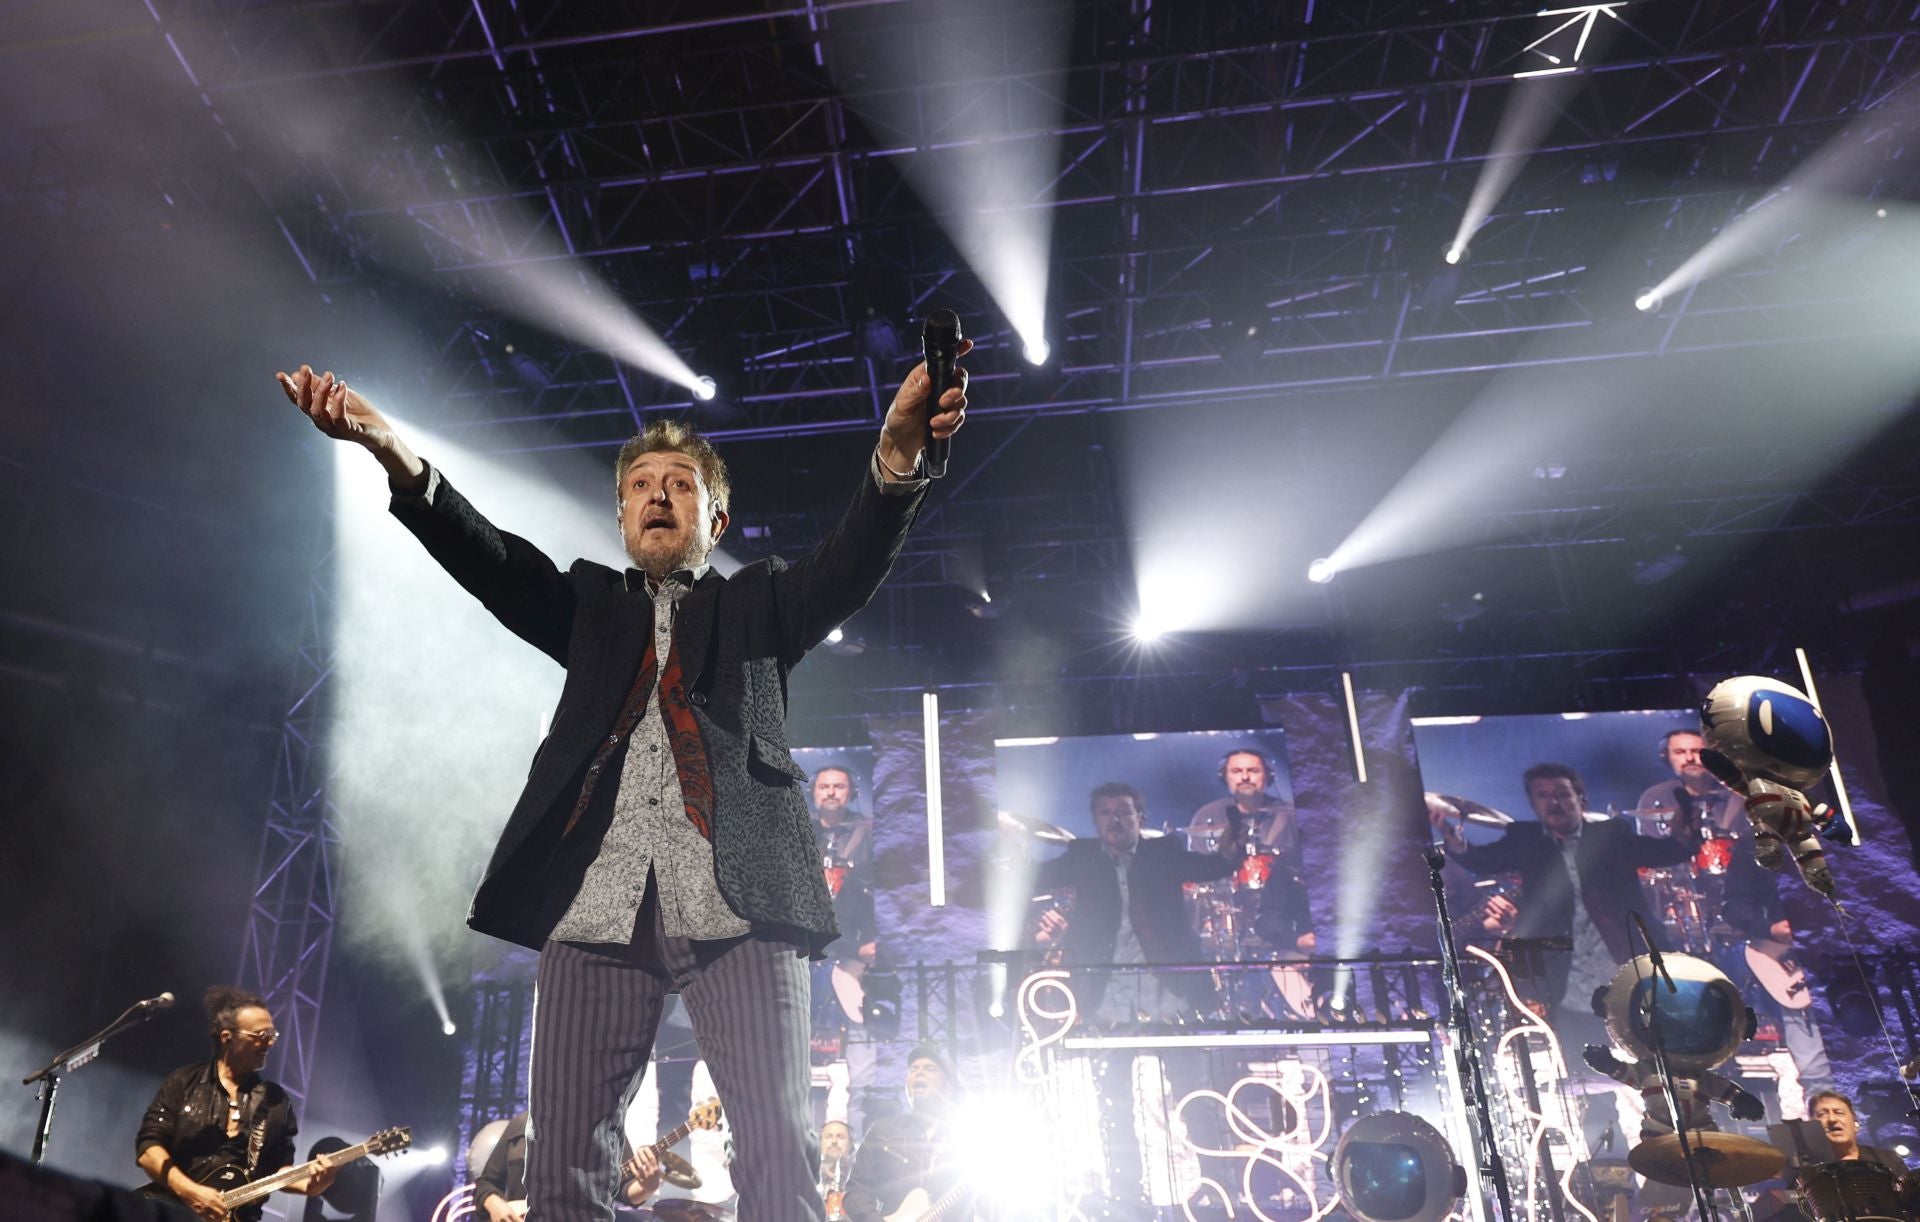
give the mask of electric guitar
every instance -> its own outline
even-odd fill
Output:
[[[697,1130],[711,1130],[718,1126],[722,1113],[721,1101],[716,1097],[694,1107],[685,1122],[667,1133],[647,1148],[659,1156],[664,1181],[685,1189],[695,1189],[701,1186],[700,1176],[684,1160],[668,1153],[669,1149]],[[636,1180],[640,1178],[636,1164],[637,1152],[622,1160],[622,1173],[626,1178]],[[519,1217],[525,1217],[527,1203],[525,1198],[506,1202]]]
[[[311,1174],[318,1167],[315,1159],[249,1182],[245,1168],[230,1162],[222,1163],[194,1177],[195,1182],[219,1191],[221,1201],[230,1214],[245,1210],[274,1192]],[[410,1128],[399,1126],[380,1131],[364,1142],[326,1155],[336,1169],[371,1155],[383,1155],[406,1150],[411,1144]],[[141,1190],[145,1196],[163,1199],[179,1199],[170,1189],[158,1184],[150,1184]]]
[[[1790,946],[1767,939],[1755,939],[1748,942],[1744,950],[1746,961],[1755,978],[1772,998],[1784,1008],[1795,1010],[1805,1009],[1812,1004],[1812,994],[1804,970],[1799,964]]]
[[[683,1140],[696,1130],[711,1130],[717,1127],[722,1115],[722,1104],[716,1096],[692,1108],[686,1121],[664,1135],[657,1141],[648,1147],[661,1161],[664,1179],[683,1188],[691,1189],[700,1187],[700,1177],[684,1161],[668,1154],[669,1149]],[[638,1179],[637,1151],[623,1163],[623,1171],[630,1179]]]
[[[884,1222],[939,1222],[946,1217],[948,1211],[956,1207],[972,1185],[964,1181],[956,1184],[937,1200],[932,1199],[927,1191],[921,1187],[911,1189],[898,1207],[884,1218]]]

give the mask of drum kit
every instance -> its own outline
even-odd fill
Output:
[[[1278,960],[1268,971],[1277,994],[1278,1007],[1273,1017],[1285,1020],[1311,1020],[1316,1017],[1311,969],[1293,947],[1269,947],[1254,929],[1253,915],[1262,891],[1285,879],[1286,863],[1251,834],[1231,877],[1218,881],[1183,885],[1191,921],[1207,957],[1221,963]],[[1211,854],[1218,852],[1219,829],[1189,832],[1189,848],[1196,853]],[[1275,999],[1243,998],[1242,1010],[1259,1008],[1263,999],[1270,1010]],[[1252,979],[1236,975],[1230,986]]]
[[[1717,920],[1725,876],[1733,864],[1737,841],[1721,830],[1710,827],[1701,830],[1702,839],[1690,862],[1672,867],[1640,870],[1640,877],[1647,887],[1652,906],[1673,945],[1670,949],[1710,957],[1733,933]],[[1623,811],[1620,817],[1634,820],[1641,834],[1664,839],[1672,834],[1673,810],[1664,806]]]
[[[1900,1174],[1887,1165],[1865,1158],[1800,1165],[1794,1175],[1798,1189],[1781,1194],[1799,1207],[1771,1215],[1780,1218],[1802,1218],[1817,1222],[1913,1222],[1920,1214],[1920,1176]],[[1690,1130],[1686,1137],[1699,1183],[1710,1188],[1735,1190],[1781,1178],[1786,1169],[1786,1156],[1772,1144],[1751,1137],[1711,1130]],[[1641,1141],[1629,1154],[1628,1165],[1649,1180],[1676,1186],[1690,1185],[1688,1163],[1677,1134],[1668,1133]]]

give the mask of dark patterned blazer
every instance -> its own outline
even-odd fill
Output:
[[[791,938],[817,954],[837,933],[803,788],[808,779],[789,752],[785,737],[788,674],[802,656],[868,602],[884,579],[924,498],[924,490],[883,494],[865,469],[844,518],[817,547],[790,566],[775,556],[746,566],[728,578],[709,570],[683,599],[676,613],[675,640],[687,697],[699,727],[713,787],[712,836],[718,890],[737,914],[763,930]],[[511,631],[561,664],[567,672],[559,703],[472,903],[468,924],[478,931],[538,950],[566,910],[611,821],[616,784],[594,784],[588,809],[566,831],[591,770],[618,777],[626,748],[612,733],[652,634],[653,606],[640,577],[581,559],[564,572],[528,541],[496,528],[442,477],[428,496],[395,495],[390,509],[441,565]]]

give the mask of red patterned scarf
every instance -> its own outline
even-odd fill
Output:
[[[713,784],[704,740],[687,697],[676,639],[671,643],[664,673],[659,673],[653,635],[650,631],[643,659],[609,739],[602,739],[563,834],[571,833],[589,806],[597,784],[615,750],[628,740],[658,682],[659,703],[676,768],[687,818],[704,839],[712,839]]]

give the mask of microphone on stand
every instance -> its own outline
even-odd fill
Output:
[[[946,309],[928,311],[923,323],[923,353],[931,388],[931,400],[928,407],[929,419],[939,411],[939,398],[953,382],[962,334],[960,320],[954,311]],[[950,448],[950,438],[934,438],[930,425],[925,450],[927,476],[939,479],[946,474]]]
[[[175,1004],[176,998],[174,993],[167,991],[155,997],[143,1000],[135,1003],[135,1009],[145,1015],[157,1010],[169,1009]]]
[[[1651,965],[1655,974],[1665,981],[1670,994],[1677,993],[1677,987],[1666,967],[1661,952],[1651,938],[1647,927],[1638,911],[1629,909],[1628,914],[1638,929],[1648,952]]]

